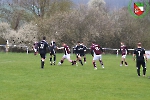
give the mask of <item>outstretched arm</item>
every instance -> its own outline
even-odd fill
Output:
[[[57,47],[57,49],[64,49],[64,47]]]

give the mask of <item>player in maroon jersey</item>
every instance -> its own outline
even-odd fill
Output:
[[[128,65],[126,61],[126,57],[128,50],[126,46],[126,44],[125,46],[123,42],[121,42],[121,47],[120,48],[122,55],[121,59],[121,63],[120,66],[122,66],[124,61],[125,65],[125,66],[129,66]]]
[[[62,46],[64,46],[56,49],[64,49],[65,54],[63,56],[61,60],[58,64],[59,65],[61,65],[64,61],[66,59],[73,64],[72,65],[76,64],[75,63],[74,61],[70,59],[70,52],[71,54],[69,47],[70,46],[67,46],[64,42]]]
[[[35,42],[33,45],[34,55],[37,55],[38,53],[38,42]]]
[[[98,60],[102,66],[103,69],[104,67],[104,65],[102,61],[102,56],[103,50],[100,46],[100,45],[94,43],[96,42],[92,42],[92,44],[90,48],[91,48],[91,53],[93,57],[93,60],[94,70],[97,70],[96,64],[96,60]]]

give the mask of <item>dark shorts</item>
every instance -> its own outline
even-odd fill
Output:
[[[51,55],[55,55],[57,53],[53,51],[49,54]]]
[[[85,56],[85,53],[80,53],[80,56]]]
[[[46,57],[46,53],[40,53],[41,58],[45,59]]]
[[[80,54],[78,52],[76,55],[76,58],[79,58]]]
[[[146,67],[146,64],[144,60],[137,60],[136,63],[136,67],[140,68],[142,65],[142,67]]]
[[[79,56],[82,57],[86,55],[83,53],[77,53],[76,55],[77,59]]]

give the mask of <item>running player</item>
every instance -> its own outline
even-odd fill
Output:
[[[94,70],[97,70],[96,61],[97,59],[99,61],[102,66],[103,69],[104,67],[104,65],[102,59],[102,53],[104,53],[102,47],[101,49],[100,45],[94,43],[96,42],[92,42],[91,49],[91,53],[93,57],[93,62]]]
[[[125,65],[125,66],[129,66],[128,65],[126,61],[126,57],[128,50],[126,46],[126,44],[125,46],[123,42],[121,42],[121,47],[120,48],[122,55],[121,59],[121,63],[120,66],[122,66],[124,61]]]
[[[82,52],[83,50],[84,52],[82,45],[81,47],[80,42],[77,42],[77,44],[75,48],[75,52],[77,60],[76,58],[76,62],[79,61],[83,67],[83,64],[81,56],[83,55]]]
[[[35,42],[33,45],[34,55],[37,55],[38,53],[38,42]]]
[[[58,64],[59,65],[61,65],[64,61],[66,59],[73,64],[72,65],[76,64],[75,63],[75,61],[71,60],[70,57],[70,53],[71,53],[69,48],[70,47],[66,45],[68,44],[63,43],[62,46],[64,46],[56,49],[64,49],[65,54],[63,56],[61,60]]]
[[[147,57],[145,53],[145,49],[141,47],[141,43],[139,43],[138,42],[137,47],[134,51],[133,56],[134,61],[136,56],[136,61],[137,73],[139,77],[140,75],[140,70],[142,64],[143,70],[143,76],[147,75],[146,74],[146,64],[145,60],[147,60]]]
[[[44,67],[44,63],[46,56],[45,58],[46,54],[46,50],[47,51],[46,49],[48,48],[48,43],[46,41],[46,37],[43,37],[43,40],[38,43],[39,51],[41,58],[41,66],[42,70]]]
[[[50,65],[52,65],[52,55],[53,57],[53,63],[55,66],[56,58],[56,50],[55,52],[56,46],[55,41],[51,41],[51,43],[49,47],[50,51]]]
[[[84,62],[86,65],[86,57],[85,53],[87,49],[87,48],[83,43],[82,41],[80,44],[82,49],[81,50],[81,56],[85,57],[84,58]]]

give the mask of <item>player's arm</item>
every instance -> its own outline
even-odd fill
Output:
[[[104,51],[100,45],[99,47],[100,49],[103,54],[104,54]]]
[[[38,52],[40,48],[40,42],[38,42],[37,46],[38,44]]]
[[[135,62],[135,59],[136,55],[134,53],[133,55],[133,59]]]
[[[146,61],[148,60],[146,54],[144,54],[144,57]]]
[[[33,51],[35,47],[33,43],[32,49]],[[5,47],[6,47],[6,46],[5,45]]]
[[[57,47],[57,49],[60,49],[58,50],[63,49],[64,49],[64,47]]]
[[[147,62],[147,57],[145,53],[145,50],[144,51],[143,49],[144,53],[143,55],[145,59]]]
[[[94,56],[94,53],[91,49],[91,55]]]
[[[74,48],[74,51],[76,55],[78,52],[78,47],[77,44]]]
[[[88,47],[84,46],[84,52],[86,52],[87,48]]]
[[[55,49],[58,47],[55,45],[54,48]]]
[[[92,47],[91,48],[91,55],[94,56],[94,53]]]
[[[122,53],[121,47],[119,50],[119,53]]]
[[[136,54],[136,50],[134,50],[133,55],[133,60],[135,61]]]
[[[46,46],[48,51],[50,52],[51,47],[50,46],[46,41],[45,47]]]
[[[125,48],[127,52],[128,55],[129,51],[127,47]]]
[[[48,48],[50,53],[51,53],[51,48],[52,50],[51,44]]]
[[[76,47],[73,48],[75,55],[77,52],[77,51]]]

